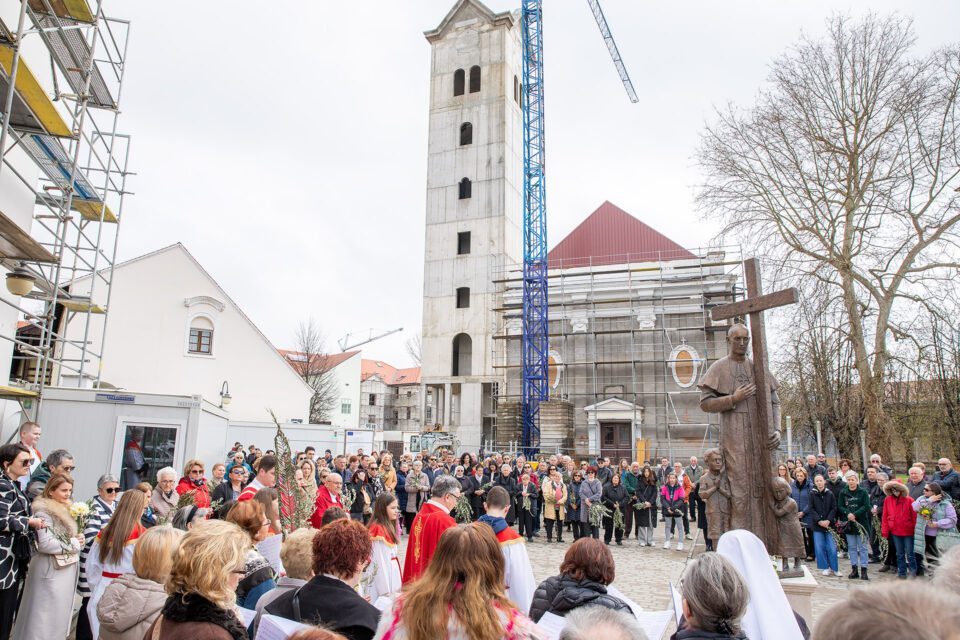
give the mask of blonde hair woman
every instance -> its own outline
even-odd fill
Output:
[[[147,631],[158,616],[167,598],[165,583],[171,571],[173,554],[179,545],[184,532],[169,525],[162,525],[150,529],[139,538],[133,554],[133,573],[124,574],[112,582],[106,589],[97,607],[97,616],[100,623],[100,640],[142,640]]]
[[[177,494],[181,496],[186,493],[190,492],[194,492],[194,502],[197,507],[202,508],[210,508],[210,492],[204,473],[205,466],[201,460],[195,459],[190,459],[184,466],[184,474],[177,485],[176,490]]]
[[[47,526],[37,531],[37,552],[30,562],[22,599],[13,634],[15,640],[63,638],[69,633],[74,597],[79,571],[79,555],[84,540],[70,511],[73,481],[68,475],[52,475],[41,494],[32,504],[35,517],[40,518]]]
[[[393,465],[393,456],[389,453],[385,453],[381,459],[380,464],[380,475],[385,491],[395,495],[398,480],[397,475]]]
[[[504,589],[505,564],[499,544],[490,525],[479,522],[447,529],[442,536],[425,574],[421,578],[405,587],[405,592],[394,601],[391,613],[382,616],[376,639],[388,636],[393,640],[433,640],[440,638],[455,640],[516,640],[534,637],[532,622],[507,599]]]
[[[250,545],[249,536],[234,524],[217,520],[211,520],[199,524],[185,535],[174,554],[170,574],[165,585],[169,597],[158,616],[144,637],[156,640],[248,640],[247,632],[236,608],[236,587],[244,572],[245,557]]]
[[[318,486],[317,481],[316,467],[312,461],[308,459],[304,459],[299,469],[302,474],[302,481],[299,486],[304,493],[310,504],[315,503]]]
[[[99,638],[99,622],[97,618],[97,605],[107,587],[116,578],[133,571],[132,559],[136,544],[139,538],[146,530],[141,523],[141,518],[148,504],[148,498],[146,494],[136,490],[129,490],[124,492],[111,519],[96,537],[87,559],[86,576],[92,592],[87,608],[87,615],[90,622],[91,633],[94,638]]]

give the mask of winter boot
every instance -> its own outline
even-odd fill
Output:
[[[860,570],[860,579],[865,581],[869,579],[867,573],[867,567],[861,567]]]
[[[858,568],[855,564],[853,567],[852,565],[852,570],[848,577],[848,579],[854,580],[859,579],[859,570]]]

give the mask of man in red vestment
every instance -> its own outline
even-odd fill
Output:
[[[321,528],[323,514],[331,507],[336,507],[343,508],[343,504],[340,493],[342,488],[342,479],[340,475],[336,473],[329,473],[326,478],[323,486],[318,489],[315,504],[315,510],[310,519],[311,525],[316,529]]]
[[[436,478],[431,489],[431,499],[422,506],[412,523],[410,531],[403,574],[403,583],[405,584],[416,579],[426,571],[443,531],[456,526],[455,520],[449,515],[460,497],[461,487],[459,481],[452,476],[444,475]]]

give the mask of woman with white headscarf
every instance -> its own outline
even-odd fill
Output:
[[[744,633],[751,640],[802,640],[805,636],[784,592],[764,543],[751,532],[744,530],[732,530],[721,535],[716,552],[731,562],[745,580],[751,597],[741,624]]]

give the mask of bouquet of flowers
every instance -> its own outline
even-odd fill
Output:
[[[191,490],[181,494],[175,507],[171,512],[171,516],[183,507],[191,506],[196,504],[196,490]]]
[[[419,478],[419,474],[412,471],[408,474],[406,481],[405,486],[414,488],[416,491],[420,491]]]
[[[589,521],[592,526],[600,527],[604,517],[609,517],[611,514],[611,510],[598,501],[592,504],[589,509]]]
[[[925,505],[919,509],[918,514],[926,520],[931,521],[935,519],[935,515],[936,511],[934,507],[930,505]]]
[[[452,514],[455,520],[459,523],[470,523],[473,518],[472,508],[466,495],[461,494],[453,510]]]
[[[73,502],[69,509],[70,514],[76,521],[79,532],[83,532],[90,515],[92,506],[92,500],[87,502]]]
[[[624,531],[625,527],[625,521],[623,513],[621,512],[620,505],[617,503],[615,506],[613,514],[613,524],[615,530]]]

